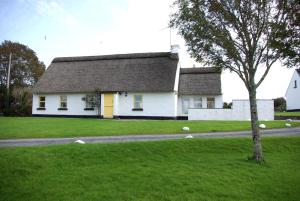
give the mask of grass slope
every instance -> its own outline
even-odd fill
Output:
[[[180,200],[204,200],[211,201],[222,200],[257,201],[270,200],[287,201],[300,199],[300,137],[294,137],[263,138],[264,152],[267,162],[261,165],[245,160],[248,152],[250,156],[251,140],[243,138],[219,139],[197,139],[149,142],[110,144],[62,145],[43,147],[19,148],[0,148],[0,201],[21,201],[25,200],[36,201],[62,200],[67,201],[106,200],[137,200],[141,201]]]
[[[275,116],[300,116],[300,112],[275,112]]]
[[[122,135],[145,134],[157,134],[180,133],[182,132],[182,127],[186,126],[190,127],[190,133],[201,132],[233,131],[250,130],[250,121],[170,121],[162,120],[164,121],[142,120],[107,120],[89,119],[67,118],[54,118],[10,117],[2,117],[0,120],[0,139],[15,138],[27,138],[50,137],[67,137],[90,136],[105,136]],[[263,123],[269,128],[277,128],[284,127],[285,121],[268,121]],[[300,122],[291,122],[292,126],[300,125]]]

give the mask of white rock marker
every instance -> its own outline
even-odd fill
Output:
[[[287,123],[284,125],[287,127],[291,127],[291,124]]]
[[[260,124],[259,127],[263,129],[267,127],[266,126],[265,124]]]
[[[286,121],[290,122],[294,121],[291,119],[286,119]]]
[[[185,138],[187,139],[191,138],[195,138],[191,135],[187,135]]]
[[[84,144],[85,144],[85,142],[81,140],[76,140],[75,143]]]
[[[182,130],[188,132],[189,131],[189,127],[183,127]]]

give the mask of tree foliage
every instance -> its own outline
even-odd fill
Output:
[[[30,88],[35,84],[40,76],[44,73],[45,69],[45,65],[40,61],[33,50],[26,46],[22,44],[15,42],[7,41],[3,41],[0,46],[0,113],[4,113],[8,115],[27,115],[31,113],[31,92]],[[7,95],[7,89],[6,91],[9,57],[10,53],[12,53],[11,64],[10,88],[9,95]],[[9,104],[5,104],[9,97]]]
[[[280,32],[282,32],[282,27],[288,27],[287,20],[291,14],[287,13],[287,0],[278,1],[276,0],[257,0],[253,1],[233,0],[177,0],[174,5],[177,6],[177,12],[173,13],[171,17],[171,27],[178,28],[179,32],[184,38],[191,56],[199,62],[224,69],[229,69],[238,74],[245,84],[248,90],[251,87],[257,88],[263,81],[273,63],[279,59],[281,55],[272,43],[276,41]],[[251,74],[255,74],[260,66],[264,67],[265,71],[252,87],[250,84],[252,78]]]
[[[281,22],[277,24],[273,24],[274,28],[278,30],[278,31],[274,33],[274,37],[271,43],[271,47],[277,50],[280,55],[280,57],[285,65],[289,67],[300,67],[300,4],[299,0],[287,0],[282,6],[286,13],[285,21]]]
[[[37,82],[38,78],[42,75],[45,70],[45,65],[39,61],[34,51],[28,47],[22,44],[15,42],[8,41],[4,41],[0,46],[0,85],[7,85],[7,77],[9,58],[10,53],[12,53],[11,74],[10,84],[13,86],[33,86]]]
[[[279,97],[279,98],[274,99],[274,110],[280,112],[286,111],[286,101],[283,97]]]
[[[224,102],[223,104],[223,108],[226,109],[231,109],[232,107],[232,102],[226,103],[228,102]]]
[[[256,98],[256,90],[261,85],[273,64],[285,55],[278,48],[275,41],[279,41],[279,36],[282,31],[282,27],[289,29],[288,19],[293,14],[289,13],[292,0],[255,0],[251,1],[237,0],[176,0],[174,6],[176,11],[171,16],[170,26],[178,29],[179,33],[185,40],[189,52],[193,58],[205,65],[209,65],[223,69],[228,69],[237,74],[244,83],[249,93],[251,117],[252,134],[254,145],[253,154],[253,158],[258,161],[263,160],[261,143],[258,122]],[[256,72],[261,71],[261,73]]]

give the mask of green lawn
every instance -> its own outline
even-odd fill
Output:
[[[278,116],[300,116],[300,112],[275,112],[275,115]]]
[[[172,201],[181,200],[200,200],[213,201],[220,200],[225,201],[229,200],[250,201],[277,201],[292,201],[300,200],[300,137],[264,137],[263,142],[263,147],[266,163],[260,164],[245,160],[251,153],[251,138],[199,139],[189,139],[153,142],[143,142],[108,144],[75,144],[40,147],[14,148],[0,148],[0,201],[56,201],[60,200],[67,201],[108,200],[153,201],[168,200]]]
[[[164,121],[142,120],[108,120],[90,119],[68,118],[55,118],[11,117],[0,117],[0,139],[15,138],[27,138],[50,137],[67,137],[90,136],[106,136],[119,135],[142,134],[159,134],[178,133],[182,133],[182,127],[186,126],[190,127],[190,133],[201,132],[233,131],[250,130],[250,121],[170,121],[162,120]],[[262,123],[266,124],[267,128],[279,128],[285,126],[285,121],[268,121]],[[300,122],[291,122],[292,126],[299,126]]]

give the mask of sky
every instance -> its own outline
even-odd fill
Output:
[[[190,58],[183,39],[178,35],[176,30],[168,28],[169,18],[172,8],[171,7],[173,0],[86,0],[82,1],[70,0],[0,0],[0,41],[9,40],[22,43],[26,45],[35,51],[39,59],[49,66],[53,58],[67,56],[82,56],[150,52],[165,52],[170,51],[170,41],[172,45],[177,44],[180,46],[179,54],[181,67],[199,67],[203,66]],[[271,99],[284,96],[293,73],[295,69],[288,69],[277,62],[271,69],[266,79],[258,89],[257,94],[257,98],[262,99]],[[248,99],[248,93],[244,85],[238,76],[228,71],[224,71],[221,76],[222,80],[222,89],[224,101],[229,102],[233,99]]]

